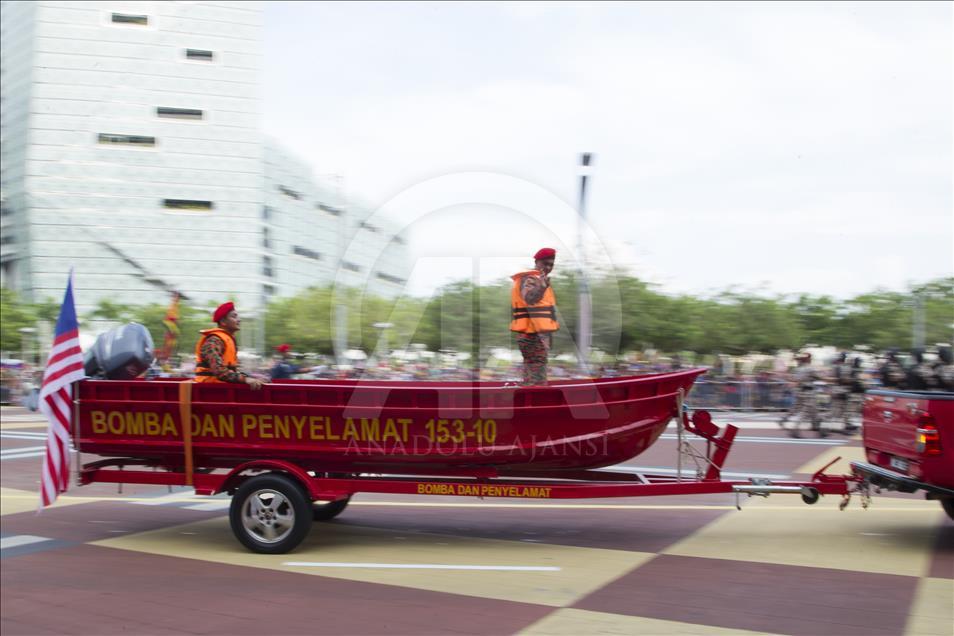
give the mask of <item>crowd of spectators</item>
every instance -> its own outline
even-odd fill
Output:
[[[523,373],[520,360],[489,359],[476,371],[465,360],[435,353],[430,358],[409,361],[392,358],[350,361],[339,365],[331,356],[299,355],[270,358],[248,357],[242,361],[243,369],[266,378],[275,366],[284,362],[291,365],[293,379],[369,379],[422,382],[483,381],[520,382]],[[710,371],[697,379],[689,400],[695,408],[754,410],[785,410],[791,408],[795,398],[796,386],[789,357],[763,357],[758,364],[741,364],[742,359],[723,356],[709,361]],[[667,358],[651,352],[647,354],[632,354],[616,359],[603,356],[600,364],[594,364],[589,375],[582,374],[576,362],[564,356],[554,357],[549,365],[549,379],[560,380],[587,377],[620,377],[665,372],[699,364],[699,359],[688,365],[678,355]],[[3,404],[34,405],[43,370],[24,363],[3,366],[1,380]],[[859,376],[867,388],[882,386],[882,366],[897,357],[890,353],[880,357],[868,356]],[[195,367],[189,359],[174,368],[154,366],[146,377],[189,377]],[[815,361],[819,376],[834,385],[834,372],[829,360]]]

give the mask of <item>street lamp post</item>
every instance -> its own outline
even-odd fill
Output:
[[[388,343],[388,330],[394,326],[393,323],[385,322],[377,322],[372,325],[376,330],[377,328],[380,332],[379,340],[377,350],[387,359],[389,354]]]
[[[585,376],[589,376],[589,365],[592,331],[592,313],[591,298],[586,269],[586,261],[584,249],[584,235],[586,227],[586,197],[589,172],[593,157],[592,153],[583,153],[580,157],[581,172],[579,190],[578,217],[578,252],[580,277],[579,281],[578,318],[578,332],[577,341],[580,372]]]
[[[37,330],[31,327],[23,327],[17,330],[21,333],[21,357],[24,362],[29,362],[31,365],[34,364],[33,357],[33,350],[32,343],[30,341]]]

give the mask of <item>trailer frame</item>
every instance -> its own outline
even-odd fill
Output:
[[[175,486],[192,486],[198,495],[241,494],[264,477],[272,476],[267,489],[290,501],[287,509],[298,508],[291,516],[302,515],[302,503],[316,504],[314,518],[328,520],[343,511],[352,496],[361,493],[489,498],[547,499],[580,499],[721,494],[736,494],[736,506],[741,510],[741,498],[777,494],[798,494],[806,504],[815,504],[822,495],[840,495],[843,510],[854,492],[863,493],[863,481],[857,474],[831,475],[825,473],[840,457],[818,470],[809,480],[775,480],[754,477],[747,480],[722,480],[722,471],[739,427],[729,424],[720,429],[704,409],[690,414],[680,389],[677,400],[677,466],[676,475],[622,472],[609,469],[584,469],[555,472],[487,466],[461,467],[434,472],[418,466],[394,474],[374,473],[320,473],[286,459],[239,461],[234,467],[194,466],[187,446],[182,466],[159,465],[155,459],[108,458],[81,465],[78,474],[79,485],[103,483]],[[264,543],[244,533],[242,522],[248,521],[247,502],[234,497],[229,514],[237,539],[255,552],[282,553],[294,548],[308,532],[302,520],[295,521],[295,531],[288,542]],[[705,451],[694,448],[685,434],[705,440]],[[695,464],[694,473],[683,468],[689,461]]]

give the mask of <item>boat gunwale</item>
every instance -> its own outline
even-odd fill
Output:
[[[566,404],[531,405],[477,406],[402,406],[327,404],[276,403],[272,402],[211,402],[200,400],[192,400],[193,406],[217,406],[221,405],[230,407],[271,405],[280,406],[303,406],[321,408],[334,408],[352,410],[366,409],[385,410],[420,410],[433,412],[438,411],[442,412],[460,410],[476,411],[511,410],[520,410],[529,409],[536,410],[557,409],[562,410],[604,406],[617,406],[647,400],[657,400],[661,398],[673,397],[678,394],[678,390],[673,392],[659,393],[654,395],[629,398],[621,400]],[[115,402],[144,404],[173,405],[177,403],[161,400],[119,400],[113,399],[101,400],[95,399],[84,399],[83,403],[104,402]]]
[[[324,389],[368,389],[408,391],[432,390],[453,392],[466,391],[471,392],[494,391],[533,391],[579,389],[610,387],[617,385],[626,385],[663,378],[667,380],[690,376],[697,377],[708,371],[709,367],[695,367],[690,369],[654,374],[613,378],[593,378],[555,381],[546,385],[530,386],[497,384],[489,386],[485,383],[462,381],[460,383],[384,381],[389,384],[373,384],[374,380],[356,380],[350,384],[324,384],[322,380],[304,380],[280,383],[272,382],[265,384],[263,388],[279,387],[303,389],[307,387],[318,387]],[[133,380],[123,381],[87,378],[81,382],[97,384],[102,383],[113,385],[120,383],[127,385],[142,386],[143,382],[159,384],[190,381],[190,378],[165,378],[153,380]],[[209,383],[201,385],[203,390],[207,387],[229,389],[243,385],[227,383]],[[259,402],[247,402],[254,405]]]

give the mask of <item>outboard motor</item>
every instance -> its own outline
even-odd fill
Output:
[[[84,355],[84,369],[88,377],[97,377],[115,380],[130,380],[137,377],[149,368],[154,359],[154,345],[150,333],[142,324],[130,323],[113,328],[98,336],[94,344]]]

